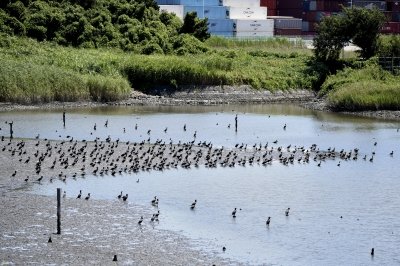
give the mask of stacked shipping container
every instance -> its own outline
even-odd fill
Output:
[[[295,18],[291,15],[283,16],[280,9],[276,9],[280,6],[282,6],[281,0],[261,0],[259,5],[267,7],[268,11],[268,17],[274,20],[274,26],[275,24],[274,33],[275,35],[294,36],[298,36],[302,34],[301,30],[302,28],[302,22],[300,18]],[[290,8],[285,9],[283,13],[285,14],[289,14],[300,13],[297,11],[293,11],[300,5],[294,1],[284,2],[283,5]]]
[[[209,28],[210,32],[219,35],[217,31],[213,31],[213,27],[214,28],[220,27],[218,25],[224,24],[229,26],[229,32],[232,32],[233,37],[273,37],[273,20],[268,20],[267,15],[268,9],[265,7],[260,7],[260,0],[251,0],[247,1],[239,0],[221,0],[220,3],[222,5],[227,9],[227,18],[228,22],[219,20],[210,21],[210,25]]]
[[[196,12],[200,18],[208,17],[210,23],[209,28],[211,33],[215,35],[230,36],[241,36],[245,37],[256,36],[289,35],[314,35],[318,24],[325,16],[332,16],[341,12],[342,6],[357,6],[369,8],[378,8],[384,12],[389,22],[382,28],[382,33],[400,33],[400,0],[369,0],[365,1],[361,0],[157,0],[162,10],[174,13],[182,19],[189,12]],[[267,17],[272,20],[267,21]],[[272,30],[271,25],[275,25]]]
[[[168,12],[174,13],[183,20],[184,16],[189,12],[196,12],[199,18],[209,18],[209,31],[211,34],[229,37],[272,37],[274,33],[274,21],[267,19],[268,7],[260,7],[260,0],[249,0],[245,1],[241,0],[203,0],[176,0],[157,0],[161,10]]]
[[[314,35],[318,24],[324,17],[338,14],[342,10],[342,5],[346,6],[349,1],[345,0],[321,1],[323,0],[304,0],[303,3],[303,16],[302,14],[303,23],[302,27],[303,35]]]

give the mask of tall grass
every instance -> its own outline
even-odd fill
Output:
[[[73,101],[86,100],[103,101],[101,102],[119,100],[128,96],[131,90],[127,81],[120,77],[106,77],[99,75],[87,75],[85,76],[75,72],[57,67],[44,65],[36,65],[29,62],[10,61],[6,59],[0,65],[0,101],[7,101],[21,103],[38,103],[56,101]]]
[[[400,77],[392,75],[388,72],[381,69],[376,65],[370,65],[360,69],[346,69],[334,76],[329,77],[323,86],[323,90],[328,93],[328,101],[332,108],[340,110],[349,110],[353,111],[358,110],[381,110],[385,109],[392,110],[400,110]]]
[[[273,37],[265,38],[232,38],[232,39],[215,36],[213,36],[205,42],[209,47],[219,50],[224,50],[231,49],[247,51],[268,51],[277,53],[296,52],[308,55],[311,55],[311,51],[305,47],[304,42],[300,39],[295,39],[291,40],[286,38],[271,38]]]
[[[115,101],[120,100],[126,98],[129,94],[131,89],[130,88],[128,81],[122,78],[108,77],[101,76],[97,75],[95,76],[91,75],[86,77],[88,90],[92,100],[102,102]]]
[[[35,103],[55,101],[77,101],[82,100],[113,101],[125,98],[129,95],[131,89],[128,82],[119,73],[119,60],[124,58],[117,52],[111,53],[104,50],[76,49],[58,46],[48,43],[41,43],[25,38],[9,38],[1,38],[0,45],[0,55],[2,59],[0,66],[0,101],[8,101],[22,103]]]
[[[194,55],[177,56],[153,55],[149,56],[123,52],[117,49],[79,49],[58,46],[51,43],[41,43],[23,38],[0,37],[0,55],[3,60],[0,74],[2,82],[2,101],[37,102],[58,100],[71,101],[86,99],[92,99],[98,101],[112,101],[126,98],[129,93],[129,87],[144,90],[156,85],[168,85],[172,89],[178,89],[183,85],[250,85],[257,89],[276,90],[301,89],[311,89],[316,77],[315,73],[309,72],[309,56],[300,52],[278,53],[272,47],[280,43],[284,46],[292,46],[285,40],[279,40],[271,43],[268,49],[261,50],[223,49],[211,49],[206,53]],[[256,47],[251,42],[226,40],[232,47],[238,44],[249,47]],[[266,40],[259,43],[264,45],[270,42]],[[18,73],[13,79],[11,73]]]
[[[155,85],[169,85],[173,86],[188,85],[217,85],[230,84],[231,80],[228,80],[226,76],[215,66],[211,66],[211,64],[203,65],[198,63],[198,57],[158,56],[145,56],[137,55],[131,57],[129,61],[127,61],[125,66],[123,66],[123,70],[132,85],[137,88],[148,88]]]
[[[2,60],[2,64],[0,64],[0,101],[8,101],[22,103],[36,103],[54,101],[75,101],[81,99],[87,99],[89,95],[88,92],[81,88],[86,88],[85,80],[79,75],[71,71],[65,70],[55,67],[36,65],[29,62],[25,62],[6,60]]]
[[[122,66],[123,71],[134,88],[146,89],[154,85],[170,85],[174,86],[187,85],[240,85],[245,84],[250,85],[257,89],[277,90],[300,89],[311,89],[313,79],[305,74],[308,68],[307,61],[304,57],[284,58],[278,60],[274,57],[265,57],[253,56],[242,52],[230,53],[212,53],[200,55],[183,57],[175,56],[133,56]]]

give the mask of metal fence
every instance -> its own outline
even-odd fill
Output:
[[[400,57],[380,57],[379,60],[379,65],[385,70],[390,71],[394,74],[400,75]]]

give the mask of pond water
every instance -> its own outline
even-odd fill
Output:
[[[243,167],[213,169],[202,167],[188,170],[184,169],[144,172],[132,175],[89,177],[75,181],[46,183],[33,188],[34,194],[55,195],[56,187],[62,187],[74,198],[80,190],[91,192],[93,198],[115,200],[121,190],[129,194],[129,201],[153,208],[149,202],[156,194],[159,199],[160,219],[157,227],[178,232],[195,240],[201,248],[244,263],[282,265],[400,265],[400,175],[398,166],[400,161],[400,140],[399,123],[312,111],[289,105],[229,105],[208,107],[116,107],[68,110],[66,114],[66,128],[62,127],[62,110],[5,112],[0,114],[0,135],[7,135],[8,127],[5,122],[14,121],[14,137],[33,138],[39,134],[42,139],[65,139],[68,135],[78,139],[92,140],[97,137],[104,139],[110,136],[113,140],[136,141],[161,139],[167,142],[192,141],[196,131],[196,141],[211,141],[214,145],[232,148],[239,142],[252,147],[255,143],[264,145],[268,142],[270,146],[310,146],[315,143],[322,151],[330,148],[350,150],[358,147],[360,155],[357,161],[344,161],[338,166],[339,159],[322,162],[320,167],[311,159],[309,164],[296,163],[286,166],[276,162],[266,167],[256,165]],[[238,132],[234,131],[235,115],[238,115]],[[195,198],[198,203],[193,211],[189,207]],[[236,218],[232,218],[231,213],[234,208],[238,209]],[[371,247],[375,247],[375,257],[370,256]],[[271,222],[268,228],[265,222],[270,215]],[[290,206],[290,215],[285,217],[285,211]],[[149,226],[150,217],[146,217],[145,226]],[[368,161],[374,151],[374,162]],[[222,254],[222,246],[227,247],[226,251]],[[103,126],[108,119],[108,127]],[[364,154],[369,159],[363,160]]]

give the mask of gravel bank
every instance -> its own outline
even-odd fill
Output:
[[[210,86],[196,87],[188,86],[176,91],[171,92],[169,88],[162,87],[151,90],[146,94],[139,91],[133,90],[128,99],[116,102],[103,103],[91,102],[56,102],[41,104],[29,105],[25,105],[10,103],[0,103],[0,111],[39,109],[51,109],[74,108],[88,107],[111,106],[153,105],[175,106],[182,105],[208,105],[231,104],[247,104],[290,103],[297,104],[306,108],[314,110],[333,112],[325,100],[317,97],[313,91],[305,90],[277,91],[273,92],[261,90],[255,90],[250,86],[243,85],[241,86]],[[378,111],[342,112],[349,114],[360,116],[383,119],[400,120],[400,111],[380,110]]]

